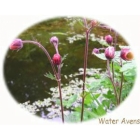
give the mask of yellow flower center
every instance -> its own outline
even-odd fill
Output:
[[[135,57],[134,56],[132,52],[128,52],[126,56],[127,60],[131,60]]]

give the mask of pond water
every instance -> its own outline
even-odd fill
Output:
[[[44,75],[47,71],[53,73],[49,62],[46,56],[43,51],[36,46],[31,44],[25,44],[23,48],[19,52],[8,50],[5,58],[4,67],[4,73],[6,84],[11,93],[17,102],[22,103],[28,101],[33,102],[37,100],[42,100],[50,95],[47,93],[50,92],[50,88],[57,86],[56,82],[45,77]],[[24,40],[36,40],[42,44],[48,51],[52,57],[55,52],[53,45],[49,41],[52,36],[57,36],[59,39],[59,51],[62,57],[63,55],[68,54],[64,61],[64,65],[62,69],[62,83],[64,84],[69,81],[63,77],[66,75],[77,73],[79,68],[83,68],[83,61],[85,41],[84,34],[84,29],[75,18],[69,18],[63,17],[61,18],[50,19],[37,24],[27,29],[21,33],[18,37]],[[101,68],[105,69],[105,61],[102,61],[96,57],[91,54],[94,47],[98,48],[102,45],[96,40],[103,36],[110,34],[114,37],[114,33],[106,29],[101,29],[98,27],[92,30],[90,39],[89,44],[88,68]],[[124,45],[122,46],[128,45],[126,41],[119,35],[117,39],[119,44]],[[83,77],[78,77],[81,78]]]

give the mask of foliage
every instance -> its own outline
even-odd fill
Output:
[[[81,122],[80,116],[81,118],[82,102],[84,107],[83,120],[85,121],[91,119],[95,119],[104,115],[112,111],[118,106],[116,96],[116,92],[120,101],[119,104],[126,99],[128,95],[134,84],[135,79],[136,75],[136,66],[135,61],[125,61],[120,59],[120,50],[115,52],[115,57],[111,61],[106,58],[104,53],[98,53],[100,54],[92,53],[95,55],[92,57],[97,57],[97,60],[102,61],[106,63],[107,60],[110,64],[106,71],[104,67],[104,69],[90,68],[80,68],[77,73],[71,73],[70,75],[66,75],[60,74],[61,69],[64,65],[64,60],[69,60],[68,66],[73,61],[76,63],[76,57],[77,53],[73,53],[79,45],[81,47],[80,45],[84,46],[82,40],[87,39],[85,33],[81,33],[85,28],[81,29],[81,27],[84,27],[83,20],[80,18],[65,18],[66,21],[68,21],[68,27],[71,27],[73,32],[69,33],[69,31],[59,31],[59,30],[49,33],[49,35],[59,35],[64,37],[61,41],[60,45],[67,45],[64,43],[62,43],[64,38],[70,44],[76,44],[78,46],[72,48],[73,50],[67,59],[68,54],[66,54],[61,58],[62,62],[60,66],[56,67],[58,69],[58,73],[53,74],[48,70],[44,76],[52,80],[54,80],[62,84],[57,87],[51,87],[49,92],[46,93],[51,97],[47,98],[41,101],[42,100],[35,101],[32,103],[29,101],[20,104],[22,108],[24,108],[30,112],[30,113],[35,114],[44,118],[54,120],[58,119],[62,117],[62,107],[61,102],[63,99],[63,104],[65,121],[70,122]],[[102,38],[101,34],[97,37],[93,32],[89,36],[89,41],[93,42],[105,49],[106,47],[111,46]],[[80,77],[84,72],[85,69],[86,69],[86,81],[82,81]],[[29,52],[33,54],[36,49],[29,50],[31,51],[26,51],[29,49],[24,50],[29,53],[23,57],[30,57]],[[59,86],[61,86],[62,95],[62,99],[60,101],[60,94],[59,96],[60,90]],[[119,48],[123,48],[124,46],[117,44]],[[57,75],[60,75],[61,79],[56,79]],[[83,82],[85,85],[85,90],[83,93]],[[79,42],[78,41],[82,44],[78,45],[75,43]],[[108,69],[112,70],[110,74]],[[90,20],[86,22],[90,24]],[[79,29],[80,32],[75,33]],[[63,80],[67,81],[67,84],[65,81],[63,84]],[[111,79],[110,75],[114,77]],[[59,49],[62,50],[61,46]],[[128,45],[124,47],[129,47]],[[74,58],[72,60],[69,58]],[[74,69],[77,66],[75,65]],[[115,93],[115,89],[116,87],[116,91]],[[96,33],[96,27],[95,30]],[[48,46],[48,41],[47,44]],[[71,69],[66,69],[69,70]]]
[[[86,81],[86,95],[84,105],[85,106],[84,113],[84,120],[94,119],[100,117],[105,114],[110,112],[116,108],[116,102],[114,93],[112,85],[108,77],[107,76],[105,71],[101,71],[100,69],[94,69],[90,68],[92,69],[87,69],[88,77]],[[82,74],[83,69],[79,67],[79,73],[77,73],[73,74],[74,80],[69,81],[69,85],[63,85],[62,90],[63,95],[63,99],[64,113],[65,121],[70,122],[80,122],[81,103],[82,89],[81,91],[82,84],[82,80],[78,79],[78,74]],[[60,108],[60,101],[59,99],[58,88],[56,87],[50,89],[51,91],[49,94],[53,97],[46,99],[43,100],[45,101],[37,101],[31,104],[24,103],[20,105],[34,114],[38,114],[43,117],[53,120],[58,120],[55,118],[59,118],[61,117]],[[124,80],[122,94],[122,102],[129,94],[129,93],[133,86],[135,78],[136,72],[136,66],[134,61],[130,61],[132,62],[124,62],[124,64],[122,68],[119,67],[118,62],[114,63],[115,76],[118,81],[115,85],[119,84],[119,78],[120,80],[121,72],[125,73],[124,74]],[[43,110],[47,110],[46,112]],[[41,109],[44,108],[46,109]]]

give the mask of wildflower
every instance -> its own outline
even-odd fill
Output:
[[[60,65],[61,61],[61,56],[58,54],[54,54],[53,59],[53,63],[56,65]]]
[[[122,47],[120,56],[123,60],[130,61],[134,58],[134,57],[132,52],[131,52],[130,48],[123,48]]]
[[[96,20],[92,20],[91,23],[91,25],[92,27],[97,26],[98,22]]]
[[[109,46],[109,47],[105,49],[105,57],[108,59],[113,59],[115,55],[115,48],[111,46]]]
[[[100,53],[99,50],[100,49],[94,48],[92,52],[92,54],[96,53],[94,54],[99,54]]]
[[[51,36],[50,43],[52,43],[54,46],[57,54],[59,54],[58,49],[58,43],[59,41],[57,37],[55,36],[53,36],[52,38]]]
[[[22,48],[23,47],[23,43],[21,39],[16,39],[11,43],[10,48],[12,50],[18,50]]]
[[[56,36],[52,36],[54,37],[51,37],[50,42],[51,43],[55,46],[58,46],[58,42],[59,42],[58,38]]]
[[[112,36],[111,35],[107,35],[106,37],[105,35],[105,41],[109,44],[111,44],[113,40]]]

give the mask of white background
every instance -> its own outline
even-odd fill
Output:
[[[124,118],[129,119],[140,119],[140,95],[139,91],[140,75],[139,77],[140,66],[139,62],[140,58],[140,40],[139,42],[140,34],[140,17],[138,11],[138,1],[107,1],[83,1],[72,1],[62,0],[54,1],[26,1],[11,1],[5,0],[0,6],[0,130],[0,139],[12,139],[10,138],[19,139],[26,139],[30,138],[45,139],[107,139],[113,139],[132,138],[136,140],[140,138],[139,133],[140,124],[134,125],[103,125],[99,124],[98,120],[90,121],[86,123],[80,124],[67,124],[63,125],[46,121],[33,116],[21,109],[10,95],[5,84],[3,74],[3,64],[6,52],[11,41],[18,35],[32,25],[43,20],[60,16],[70,15],[75,16],[84,16],[96,19],[109,25],[110,25],[120,33],[132,47],[134,52],[137,65],[137,78],[133,89],[130,95],[126,100],[121,106],[110,114],[104,117],[107,118],[118,119],[120,120]]]

